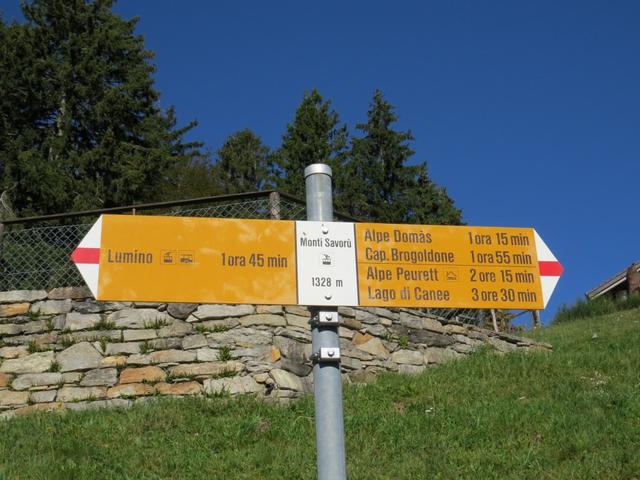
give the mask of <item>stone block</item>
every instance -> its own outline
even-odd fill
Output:
[[[116,368],[99,368],[101,369],[96,369],[86,372],[80,383],[81,386],[111,386],[116,384],[118,380],[118,372]]]
[[[157,393],[164,395],[194,395],[202,393],[203,388],[201,384],[194,381],[189,382],[171,383],[159,383],[155,385]]]
[[[451,324],[447,324],[443,326],[443,327],[446,332],[458,334],[463,334],[465,333],[467,329],[464,325]]]
[[[0,393],[0,406],[4,407],[28,404],[29,399],[29,392],[15,392],[7,390],[2,390]]]
[[[128,308],[126,309],[117,311],[108,315],[107,321],[115,323],[117,328],[128,329],[143,329],[154,328],[155,325],[168,324],[170,323],[172,319],[167,313],[158,311],[154,309],[132,309]]]
[[[205,336],[201,334],[197,334],[195,335],[188,335],[182,339],[182,348],[186,350],[207,347],[208,342]]]
[[[292,326],[298,327],[298,328],[310,330],[309,316],[304,317],[288,313],[285,316],[287,325]]]
[[[424,354],[425,363],[432,364],[441,364],[458,358],[459,354],[452,350],[448,348],[438,348],[434,347],[432,348],[427,348]]]
[[[146,366],[148,367],[134,368],[127,368],[122,371],[120,375],[120,384],[164,381],[166,378],[166,373],[161,368],[154,366]]]
[[[123,384],[112,387],[107,390],[107,397],[111,399],[113,398],[126,397],[135,397],[140,396],[151,395],[155,393],[155,387],[151,385],[139,383],[132,383],[130,384]]]
[[[23,346],[12,346],[10,347],[4,347],[0,348],[0,357],[4,359],[10,359],[22,357],[27,356],[29,353],[27,347]]]
[[[432,318],[428,317],[422,317],[421,320],[422,327],[423,329],[438,333],[445,333],[446,331],[443,325],[438,321]]]
[[[360,350],[371,354],[377,357],[385,359],[389,358],[389,352],[380,339],[372,337],[367,341],[363,343],[354,344],[356,348]]]
[[[125,359],[127,365],[150,365],[151,361],[151,357],[150,354],[135,354],[133,355],[128,356],[130,357],[125,357],[126,361]]]
[[[40,301],[32,304],[30,310],[31,312],[42,315],[54,315],[63,314],[67,313],[71,311],[71,300],[68,299],[64,300],[50,300]]]
[[[57,390],[45,390],[43,391],[39,391],[31,392],[29,397],[30,402],[38,404],[41,403],[49,403],[54,401],[57,395]]]
[[[355,319],[356,315],[356,311],[354,308],[350,307],[345,307],[339,306],[338,308],[338,312],[341,317],[348,317],[354,319]]]
[[[254,375],[254,378],[258,383],[265,384],[270,380],[272,380],[268,373],[261,373]]]
[[[362,361],[358,359],[350,357],[342,356],[341,359],[341,365],[344,369],[353,370],[357,370],[355,371],[362,369],[363,365]]]
[[[134,354],[140,353],[140,343],[136,342],[131,342],[127,343],[107,343],[106,348],[105,355]]]
[[[423,344],[427,346],[440,347],[445,347],[453,344],[454,342],[453,338],[449,335],[445,335],[425,330],[411,330],[408,331],[408,338],[411,343]]]
[[[175,363],[192,362],[196,361],[196,352],[192,351],[174,350],[166,350],[158,351],[151,353],[151,363],[157,364],[160,363]]]
[[[81,302],[75,301],[72,304],[73,310],[79,313],[100,313],[125,309],[131,307],[131,302],[100,302],[93,300],[86,300]]]
[[[388,335],[388,330],[383,325],[379,324],[366,324],[361,330],[361,331],[371,335],[380,337]]]
[[[239,317],[255,313],[255,307],[252,305],[201,305],[191,314],[200,320],[203,320],[232,317]]]
[[[291,305],[287,305],[286,307],[285,305],[285,312],[295,315],[308,318],[310,317],[310,313],[308,308],[304,306]]]
[[[291,390],[300,392],[304,391],[304,385],[301,379],[297,376],[291,373],[281,369],[273,369],[270,373],[276,384],[279,389],[286,390]]]
[[[0,304],[0,318],[7,318],[27,314],[30,308],[31,303],[13,303],[11,304]]]
[[[412,315],[406,312],[402,311],[399,315],[400,324],[406,327],[414,329],[422,329],[422,319],[414,315]]]
[[[204,390],[209,394],[220,394],[227,391],[232,396],[240,394],[259,393],[264,392],[264,387],[257,382],[251,376],[244,376],[240,377],[213,379],[204,380]]]
[[[61,402],[49,402],[47,403],[38,403],[24,407],[14,410],[15,414],[18,415],[29,414],[37,412],[46,411],[52,411],[64,409],[64,404]]]
[[[422,365],[424,362],[424,355],[420,351],[416,351],[404,349],[403,350],[399,350],[391,354],[390,360],[396,363],[401,364]]]
[[[121,337],[121,330],[92,330],[88,331],[77,331],[68,335],[76,342],[92,342],[98,339],[105,339],[109,341],[120,341]]]
[[[57,372],[49,372],[45,373],[39,373],[23,374],[16,377],[12,383],[12,388],[15,390],[26,390],[33,387],[43,386],[56,385],[62,382],[62,374]]]
[[[86,287],[58,287],[60,288],[55,288],[48,293],[48,299],[53,300],[76,299],[92,298],[91,291]]]
[[[363,326],[362,322],[359,321],[354,318],[345,317],[347,318],[341,318],[341,322],[343,326],[343,327],[348,328],[354,330],[359,330],[364,327]]]
[[[47,292],[43,290],[13,290],[15,291],[0,292],[0,303],[15,303],[32,302],[47,299]]]
[[[171,324],[163,327],[158,330],[158,336],[162,338],[167,337],[182,337],[189,334],[193,331],[193,327],[190,323],[180,320],[173,320]]]
[[[287,321],[283,317],[279,315],[265,314],[256,314],[254,315],[249,315],[244,317],[239,320],[241,326],[246,327],[258,326],[283,327],[287,325]]]
[[[226,362],[209,362],[188,364],[184,364],[172,367],[169,370],[170,375],[174,377],[187,377],[204,375],[207,376],[217,376],[231,372],[240,372],[243,368],[243,363],[232,361]]]
[[[249,348],[259,345],[271,345],[273,336],[271,331],[262,330],[258,330],[250,328],[235,328],[226,332],[212,333],[208,334],[209,344],[210,347],[217,347],[227,345],[227,346],[234,345],[238,347]]]
[[[158,350],[171,349],[178,349],[181,347],[182,339],[180,338],[176,338],[170,337],[172,338],[159,338],[148,342],[152,349]]]
[[[97,400],[106,398],[107,394],[107,390],[106,387],[83,387],[65,386],[58,390],[56,400],[59,402],[71,402],[87,400]]]
[[[64,384],[69,384],[78,383],[81,379],[83,375],[81,372],[66,372],[62,374]]]
[[[98,368],[103,360],[103,356],[88,342],[81,342],[70,347],[57,354],[57,360],[60,365],[60,370],[63,372],[81,370],[88,370]]]
[[[399,316],[399,314],[388,309],[380,307],[374,307],[369,309],[371,310],[371,311],[375,316],[380,317],[386,318],[392,320],[398,320]]]
[[[90,329],[96,326],[101,320],[101,316],[97,314],[84,314],[76,312],[71,312],[66,314],[64,328],[73,331]]]
[[[196,358],[198,362],[214,362],[218,360],[219,354],[219,350],[215,349],[207,348],[201,348],[196,350]]]
[[[0,367],[0,372],[7,373],[23,374],[24,373],[41,373],[49,370],[54,360],[54,353],[50,351],[35,353],[19,358],[5,360]]]
[[[43,319],[44,320],[38,320],[30,321],[22,325],[22,333],[29,334],[39,333],[52,329],[48,326],[52,324],[52,320],[47,321]]]
[[[256,308],[256,313],[261,314],[281,314],[283,311],[283,307],[279,305],[257,305]]]
[[[283,327],[277,327],[273,333],[277,336],[283,336],[302,343],[311,343],[311,331],[309,327],[303,329],[296,327],[289,326],[285,328]]]
[[[154,339],[158,337],[157,331],[153,329],[143,329],[141,330],[126,330],[122,331],[122,337],[125,342],[138,341],[149,340]]]
[[[173,317],[182,320],[184,320],[189,317],[190,314],[198,308],[198,304],[188,303],[169,303],[167,307],[167,312]]]
[[[0,336],[11,335],[17,335],[21,333],[22,333],[24,326],[25,325],[15,324],[0,324]]]
[[[10,374],[4,373],[0,373],[0,388],[4,388],[10,385],[14,377]]]
[[[511,352],[517,349],[517,346],[513,344],[500,339],[495,337],[489,337],[488,342],[498,351],[502,353],[506,353]]]
[[[364,334],[356,333],[352,339],[352,342],[354,346],[359,346],[357,345],[363,344],[373,339],[373,337],[372,336],[368,334]]]
[[[280,365],[281,369],[285,370],[294,374],[298,376],[303,377],[309,374],[312,370],[312,365],[303,363],[298,360],[290,359],[284,357],[280,359]]]

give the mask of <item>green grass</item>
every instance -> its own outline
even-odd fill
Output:
[[[372,385],[346,387],[344,397],[347,458],[349,479],[628,479],[640,479],[640,311],[630,311],[541,329],[534,336],[555,345],[552,353],[519,353],[500,356],[487,351],[415,376],[384,374]],[[150,479],[181,478],[200,479],[316,479],[313,403],[309,397],[283,407],[251,399],[196,398],[153,402],[126,410],[31,415],[0,424],[0,479]]]

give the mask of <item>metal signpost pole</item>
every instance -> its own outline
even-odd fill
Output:
[[[318,480],[346,480],[346,461],[344,441],[342,390],[340,367],[340,348],[338,330],[338,313],[336,307],[315,307],[311,309],[312,335],[312,353],[315,364],[313,370],[316,428],[317,464]],[[312,164],[305,169],[307,219],[311,221],[320,221],[333,222],[333,216],[331,168],[325,164]]]

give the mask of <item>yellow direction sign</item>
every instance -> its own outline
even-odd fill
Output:
[[[97,300],[159,301],[168,302],[327,305],[401,307],[543,309],[562,272],[562,267],[535,231],[527,228],[407,225],[291,221],[104,215],[97,221],[71,256]]]
[[[360,306],[392,306],[448,308],[495,308],[540,309],[544,307],[563,269],[534,230],[527,228],[405,225],[360,223],[355,225]]]
[[[294,221],[247,220],[146,216],[103,215],[71,256],[97,300],[161,301],[166,302],[214,303],[296,304],[296,268],[294,238]]]

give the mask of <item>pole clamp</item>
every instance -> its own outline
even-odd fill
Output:
[[[322,347],[319,351],[311,355],[311,360],[315,363],[340,363],[340,347]]]
[[[330,326],[339,327],[339,316],[337,311],[319,311],[311,317],[310,322],[312,325],[325,326]]]

